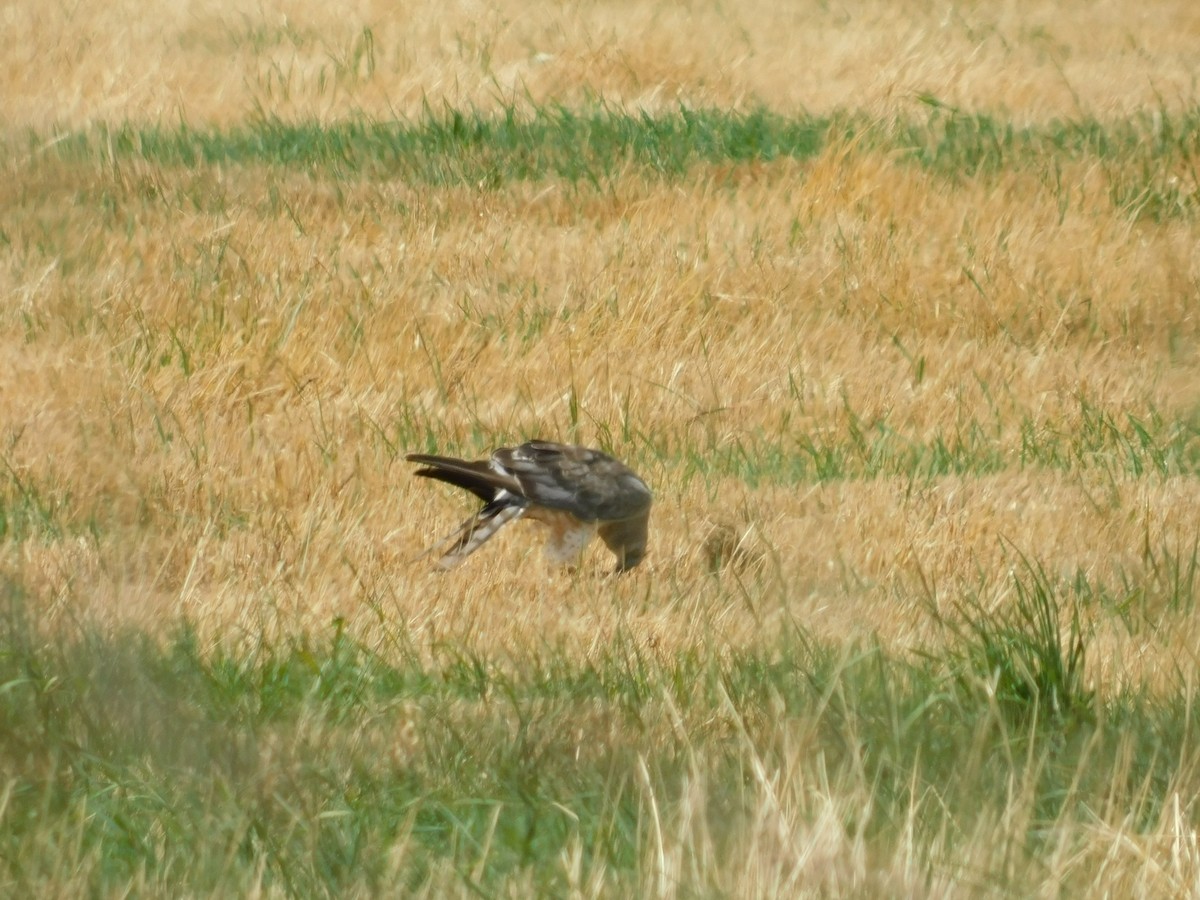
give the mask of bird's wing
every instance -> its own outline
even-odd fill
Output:
[[[606,454],[588,448],[542,441],[531,441],[514,448],[502,448],[493,454],[493,463],[511,475],[519,485],[519,494],[533,503],[570,512],[586,523],[628,519],[648,511],[652,498],[648,487],[629,468]]]

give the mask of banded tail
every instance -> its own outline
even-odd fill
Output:
[[[490,503],[429,550],[426,555],[441,551],[449,545],[449,549],[444,550],[437,563],[438,569],[449,570],[456,567],[491,538],[505,525],[520,518],[526,511],[523,506]]]

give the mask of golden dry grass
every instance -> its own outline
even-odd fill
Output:
[[[424,101],[489,109],[523,94],[539,103],[599,95],[622,105],[655,109],[679,103],[725,107],[760,101],[785,110],[851,108],[887,113],[925,92],[966,108],[1008,110],[1020,121],[1087,113],[1107,117],[1165,103],[1172,107],[1193,99],[1195,42],[1200,36],[1200,14],[1188,0],[1155,3],[1152,13],[1139,3],[1031,0],[1003,5],[872,1],[844,5],[782,4],[759,0],[740,4],[601,2],[566,4],[552,2],[358,3],[331,6],[302,1],[258,4],[252,11],[233,1],[105,4],[93,1],[73,4],[10,3],[0,21],[0,36],[9,50],[0,66],[7,123],[45,128],[126,119],[184,119],[194,124],[237,122],[260,108],[284,117],[327,119],[359,111],[375,116],[418,114]]]
[[[543,181],[447,186],[315,174],[257,165],[177,169],[130,158],[79,162],[30,148],[61,130],[124,122],[228,126],[262,115],[328,122],[351,115],[419,117],[424,106],[491,109],[602,98],[618,107],[660,110],[682,105],[912,115],[920,94],[1027,123],[1083,115],[1105,118],[1192,105],[1200,13],[1193,2],[1023,2],[1004,5],[873,2],[831,7],[759,2],[740,4],[583,3],[267,4],[11,3],[0,15],[3,166],[0,272],[0,447],[7,509],[34,498],[54,527],[13,528],[0,546],[0,572],[26,586],[46,624],[92,621],[164,632],[186,617],[208,642],[231,645],[321,630],[339,616],[369,646],[402,625],[419,649],[448,639],[515,659],[544,645],[597,656],[621,630],[654,654],[714,643],[723,650],[769,641],[790,619],[835,642],[871,635],[900,650],[936,639],[927,604],[977,590],[1003,604],[1020,551],[1055,575],[1109,585],[1150,576],[1147,548],[1187,555],[1200,531],[1200,486],[1191,471],[1133,472],[1118,455],[1056,467],[1020,462],[1029,435],[1060,435],[1069,452],[1087,415],[1193,424],[1200,406],[1200,229],[1195,218],[1141,219],[1111,203],[1109,173],[1092,160],[1065,159],[1054,182],[1037,170],[951,180],[869,145],[834,141],[812,160],[701,168],[682,181],[631,171],[601,189]],[[630,578],[602,580],[599,554],[576,576],[546,570],[534,526],[514,527],[453,573],[436,575],[417,555],[466,513],[463,498],[411,478],[401,437],[468,453],[533,436],[601,443],[635,464],[657,492],[650,559]],[[842,446],[860,423],[881,423],[916,444],[980,428],[997,462],[987,470],[927,478],[901,471],[821,481],[744,476],[720,454],[736,446],[798,453],[798,435]],[[859,838],[821,825],[867,799],[762,783],[795,805],[765,810],[744,871],[710,876],[725,887],[782,885],[802,870],[831,893],[877,884]],[[1089,887],[1196,886],[1195,832],[1168,821],[1135,837],[1107,810],[1081,852],[1051,865]],[[1136,633],[1099,621],[1091,678],[1101,694],[1131,683],[1170,692],[1200,645],[1193,615]],[[680,866],[704,866],[702,822],[684,819],[644,878],[660,888]],[[924,883],[903,845],[884,870],[910,873],[904,892],[954,895],[956,884]],[[981,823],[965,843],[986,858],[992,826],[1017,834],[1020,823]],[[708,571],[712,556],[734,560],[717,578]]]

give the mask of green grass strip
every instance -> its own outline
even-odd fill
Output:
[[[1150,215],[1176,214],[1195,205],[1200,139],[1200,108],[1148,111],[1106,123],[1091,117],[1026,124],[992,114],[962,112],[925,96],[926,115],[883,121],[852,112],[785,115],[763,108],[741,111],[683,108],[652,114],[630,112],[601,105],[581,110],[552,105],[525,112],[512,107],[495,114],[453,109],[429,110],[417,120],[350,119],[329,124],[261,117],[225,130],[129,123],[55,135],[49,152],[68,160],[140,159],[160,166],[273,165],[372,177],[398,177],[427,183],[496,186],[513,181],[557,178],[580,183],[603,183],[632,167],[666,178],[682,178],[696,166],[811,158],[833,139],[894,153],[948,176],[966,177],[1030,166],[1051,171],[1068,160],[1094,160],[1105,166],[1115,202]],[[30,134],[30,148],[37,150],[48,142],[44,135]]]

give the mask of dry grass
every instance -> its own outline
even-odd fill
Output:
[[[412,558],[462,513],[461,500],[411,480],[400,454],[428,443],[472,453],[531,434],[608,443],[644,470],[658,490],[653,558],[635,581],[668,577],[687,596],[708,577],[696,554],[707,520],[754,530],[787,581],[818,606],[805,619],[841,630],[880,589],[885,622],[896,585],[922,575],[944,586],[1003,581],[1010,563],[997,540],[1003,536],[1065,573],[1081,568],[1104,580],[1138,561],[1145,539],[1196,533],[1195,484],[1189,475],[1123,472],[1119,455],[1050,468],[1020,461],[1023,443],[1078,433],[1082,414],[1186,421],[1197,407],[1196,323],[1181,282],[1195,280],[1195,241],[1184,247],[1188,224],[1133,225],[1089,207],[1051,224],[1038,194],[1017,205],[1006,183],[954,189],[931,175],[834,148],[809,165],[781,164],[730,191],[708,176],[684,185],[629,179],[579,206],[557,185],[516,185],[500,193],[361,181],[330,186],[263,171],[154,173],[165,184],[147,194],[137,173],[45,163],[20,183],[13,237],[5,361],[22,389],[4,393],[5,458],[13,474],[54,508],[56,536],[6,544],[10,567],[37,574],[70,610],[87,603],[101,617],[167,622],[182,612],[210,631],[306,628],[340,616],[426,617],[439,600],[478,599],[499,640],[545,630],[576,629],[560,612],[581,587],[544,572],[528,530],[518,529],[460,572],[437,579]],[[838,449],[876,421],[917,444],[980,429],[999,468],[917,485],[908,470],[820,483],[748,484],[720,455],[736,445],[799,456],[802,436]],[[191,196],[219,197],[212,211],[180,208]],[[107,196],[116,210],[101,217],[80,202]],[[71,203],[44,199],[72,178]],[[644,587],[591,588],[636,596]],[[546,602],[525,602],[532,581]],[[760,622],[733,631],[751,640]],[[472,634],[493,633],[471,616]]]
[[[1194,50],[1200,15],[1188,0],[1156,3],[1153,16],[1135,3],[1031,0],[999,8],[977,3],[946,5],[876,0],[848,5],[782,5],[763,0],[730,6],[711,4],[467,2],[390,4],[362,2],[334,8],[308,2],[263,3],[250,12],[232,0],[202,4],[160,3],[151,12],[137,2],[104,4],[93,1],[67,5],[16,4],[7,9],[0,28],[7,53],[0,73],[9,124],[39,128],[135,118],[186,120],[194,124],[238,122],[259,109],[288,118],[325,120],[359,111],[372,116],[415,115],[425,102],[489,109],[526,95],[538,104],[598,95],[623,105],[656,109],[682,104],[726,107],[761,101],[785,110],[851,108],[886,114],[924,92],[963,107],[1008,110],[1021,121],[1088,113],[1107,118],[1167,102],[1171,107],[1194,100]]]
[[[868,141],[833,140],[813,159],[697,167],[686,179],[663,179],[632,165],[608,185],[582,186],[551,178],[488,185],[434,185],[258,164],[181,168],[110,154],[83,161],[54,153],[56,133],[108,123],[175,123],[222,127],[267,117],[328,123],[351,115],[420,117],[424,108],[535,109],[602,98],[617,108],[715,107],[861,111],[884,122],[920,113],[919,95],[1028,123],[1192,109],[1200,11],[1188,0],[1144,6],[1123,2],[930,5],[873,1],[847,7],[625,3],[269,4],[245,14],[240,4],[13,4],[0,15],[3,174],[0,233],[0,509],[0,573],[27,592],[40,628],[67,632],[83,622],[165,636],[186,618],[205,647],[245,648],[322,632],[335,620],[385,657],[397,632],[432,666],[447,642],[516,666],[546,649],[593,661],[627,638],[651,658],[769,647],[795,622],[834,647],[870,640],[899,655],[942,638],[929,613],[971,593],[1003,606],[1022,553],[1065,584],[1085,582],[1113,602],[1094,609],[1090,687],[1104,698],[1131,687],[1171,698],[1195,663],[1200,632],[1163,559],[1194,560],[1200,520],[1196,425],[1200,409],[1200,221],[1193,213],[1154,219],[1113,203],[1114,164],[1073,157],[971,177],[947,177]],[[918,834],[921,809],[940,803],[935,787],[913,784],[912,822],[893,822],[890,842],[841,825],[872,805],[871,783],[825,781],[814,739],[781,730],[770,770],[750,768],[745,802],[760,815],[742,834],[712,838],[703,808],[705,765],[688,771],[669,822],[644,820],[637,887],[665,896],[682,883],[742,894],[989,895],[968,871],[998,873],[1052,895],[1063,878],[1084,894],[1168,895],[1197,890],[1196,809],[1177,794],[1148,827],[1111,808],[1057,822],[1033,863],[1004,858],[1035,815],[1019,781],[1009,806],[958,834]],[[461,498],[410,479],[403,452],[435,448],[472,454],[532,435],[607,445],[656,488],[651,558],[624,580],[547,572],[533,527],[515,528],[455,572],[437,576],[416,556],[464,513]],[[563,878],[581,896],[612,886],[577,841],[563,849]],[[424,887],[460,889],[457,870],[433,864]],[[960,443],[949,469],[929,468],[934,448]],[[1194,200],[1195,169],[1163,174]],[[652,811],[657,772],[632,780]],[[747,761],[762,749],[741,730]]]

